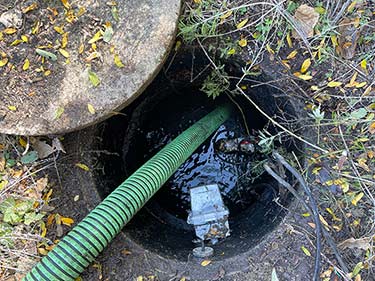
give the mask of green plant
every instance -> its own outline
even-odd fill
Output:
[[[205,93],[206,93],[208,97],[212,97],[214,99],[224,92],[229,89],[229,83],[228,79],[224,79],[227,75],[224,70],[224,66],[221,66],[216,69],[213,70],[208,77],[204,81],[200,90]]]

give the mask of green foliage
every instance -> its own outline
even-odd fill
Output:
[[[200,90],[205,93],[206,93],[208,97],[212,97],[214,99],[227,90],[228,90],[229,86],[229,81],[225,78],[227,75],[224,70],[223,71],[224,66],[222,66],[217,69],[213,70],[209,76],[204,81]]]
[[[23,200],[19,199],[17,200],[13,197],[9,197],[0,204],[0,211],[3,215],[3,222],[12,225],[23,222],[24,224],[28,225],[41,219],[45,215],[41,214],[36,214],[36,213],[33,207],[34,201],[32,200]]]

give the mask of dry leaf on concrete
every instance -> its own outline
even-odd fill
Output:
[[[297,26],[298,28],[302,33],[302,34],[308,38],[313,36],[314,34],[314,28],[317,23],[318,23],[320,14],[316,12],[314,8],[309,6],[305,4],[304,4],[300,6],[299,6],[296,11],[294,16],[297,22]],[[295,29],[291,35],[295,38],[299,38],[301,37]]]

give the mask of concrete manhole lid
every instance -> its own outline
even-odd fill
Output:
[[[30,135],[40,135],[64,133],[85,127],[100,121],[114,114],[126,106],[137,97],[155,76],[163,63],[173,42],[180,9],[180,0],[128,0],[106,1],[102,0],[56,1],[19,1],[16,7],[14,1],[6,0],[0,7],[0,133]]]

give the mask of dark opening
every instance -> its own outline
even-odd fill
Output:
[[[186,221],[190,207],[189,188],[210,184],[218,183],[225,204],[230,210],[229,221],[231,235],[226,239],[213,246],[216,259],[223,259],[246,252],[256,245],[271,231],[277,226],[285,215],[285,208],[290,204],[290,197],[286,192],[280,192],[277,183],[262,171],[262,164],[268,157],[263,153],[245,154],[220,154],[215,151],[215,143],[220,139],[246,136],[245,118],[251,133],[255,135],[266,126],[271,133],[277,133],[277,129],[271,126],[259,112],[244,99],[237,98],[245,114],[238,111],[215,132],[176,172],[160,190],[132,220],[124,230],[133,241],[147,249],[165,257],[186,260],[194,247],[196,248],[194,230]],[[102,158],[104,175],[100,176],[100,193],[104,197],[165,145],[199,119],[223,102],[231,102],[225,94],[214,100],[200,91],[203,82],[211,70],[204,54],[189,50],[172,55],[162,71],[137,102],[124,111],[124,115],[113,118],[106,123],[102,137],[103,149],[119,152],[120,157],[106,156]],[[249,82],[246,91],[269,116],[281,115],[285,118],[298,119],[293,103],[280,91],[265,85],[252,90]],[[234,62],[226,62],[226,72],[233,76],[240,76],[235,70],[241,69]],[[295,143],[285,139],[279,145],[286,150],[299,150]]]

